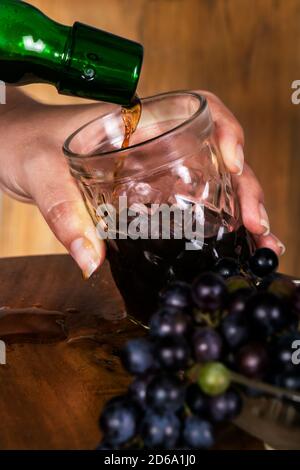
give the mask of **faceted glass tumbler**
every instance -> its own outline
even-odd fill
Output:
[[[113,276],[125,302],[127,312],[141,319],[146,319],[157,305],[159,292],[164,285],[175,280],[190,281],[199,273],[210,269],[218,257],[231,256],[243,260],[247,259],[251,250],[251,239],[241,223],[238,203],[232,188],[231,179],[225,168],[215,137],[214,126],[206,99],[198,94],[189,92],[171,92],[143,99],[141,116],[137,129],[131,138],[129,148],[121,149],[125,131],[121,108],[100,116],[82,127],[68,138],[64,145],[64,152],[67,157],[72,175],[76,178],[94,223],[104,232],[113,212],[118,215],[125,211],[128,218],[125,224],[130,230],[124,231],[124,223],[116,223],[114,236],[107,236],[108,256]],[[130,228],[138,226],[138,220],[149,221],[163,207],[189,211],[194,236],[178,235],[178,219],[171,215],[169,232],[162,228],[163,222],[156,224],[150,234],[149,226],[140,224],[140,237],[131,235]],[[126,209],[121,205],[119,200],[126,201]]]

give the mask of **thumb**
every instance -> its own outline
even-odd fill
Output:
[[[81,269],[85,278],[89,278],[93,273],[102,263],[105,257],[105,246],[104,241],[98,238],[95,227],[83,201],[79,190],[70,172],[66,161],[60,156],[47,154],[44,158],[40,156],[31,161],[29,181],[30,193],[39,208],[46,221],[58,239],[66,248],[75,260]]]

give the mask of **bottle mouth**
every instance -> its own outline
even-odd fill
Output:
[[[126,154],[132,150],[145,149],[153,143],[160,143],[171,135],[180,131],[192,124],[199,116],[203,115],[203,125],[202,123],[200,134],[206,134],[211,127],[211,122],[209,115],[207,101],[205,97],[197,93],[184,91],[175,91],[152,96],[141,99],[142,111],[142,118],[148,104],[153,103],[154,108],[156,103],[161,103],[172,99],[176,99],[180,100],[189,99],[189,105],[188,116],[177,120],[181,122],[176,124],[174,120],[164,125],[162,131],[149,132],[149,136],[144,138],[135,137],[134,133],[132,137],[132,144],[125,148],[121,148],[122,139],[124,135],[124,130],[122,121],[120,117],[120,110],[110,113],[103,114],[87,123],[71,134],[66,140],[63,146],[63,151],[66,157],[77,162],[83,159],[107,158],[111,157],[114,158],[118,155]],[[103,127],[111,132],[112,141],[109,150],[105,142],[97,140],[96,130],[99,123],[98,129],[100,134]],[[85,140],[91,139],[91,145],[84,145]],[[113,126],[113,122],[118,123],[114,133]],[[159,118],[159,111],[157,115]]]

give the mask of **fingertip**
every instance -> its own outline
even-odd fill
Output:
[[[90,240],[94,247],[100,258],[100,264],[102,264],[105,258],[106,248],[105,242],[100,237],[98,233],[97,228],[92,225],[91,224],[84,232],[85,237]]]
[[[271,249],[279,256],[281,256],[285,254],[286,248],[285,246],[274,234],[270,233],[269,235],[265,236],[259,235],[261,236],[254,236],[255,241],[258,248],[262,247],[266,247]]]
[[[85,237],[79,237],[71,242],[69,251],[71,255],[74,259],[82,271],[84,278],[87,279],[91,277],[93,273],[97,270],[100,265],[101,258],[100,257],[91,241]]]

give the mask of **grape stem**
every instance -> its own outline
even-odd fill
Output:
[[[144,329],[149,330],[150,328],[150,327],[146,325],[132,316],[127,314],[127,316],[128,320],[135,324],[136,325],[137,325],[143,328]]]
[[[248,378],[242,375],[230,370],[228,370],[230,374],[230,381],[233,383],[257,390],[265,393],[269,395],[275,396],[279,398],[287,398],[294,402],[300,403],[300,392],[292,391],[271,385],[267,383],[251,379]],[[194,364],[185,374],[186,378],[191,382],[197,382],[197,380],[201,366],[200,364]]]
[[[199,310],[194,310],[194,315],[196,318],[197,323],[201,324],[200,323],[202,322],[205,323],[208,327],[215,328],[218,326],[219,322],[219,320],[217,316],[213,317],[210,313],[205,313]]]
[[[280,397],[280,398],[284,397],[289,399],[295,402],[300,402],[300,392],[287,390],[282,388],[271,385],[264,382],[253,380],[232,371],[230,371],[230,377],[232,382],[241,385],[261,391],[271,395]]]

